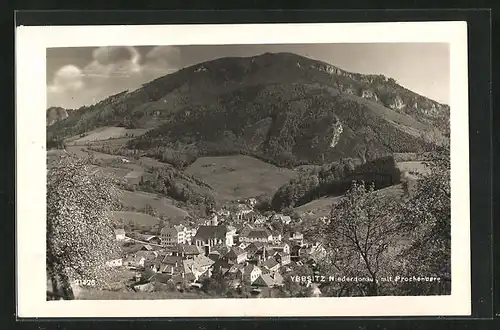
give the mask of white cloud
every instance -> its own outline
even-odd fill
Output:
[[[82,89],[84,85],[82,72],[77,66],[71,65],[65,65],[58,70],[55,74],[52,83],[48,87],[48,91],[52,93],[63,93],[67,91],[76,91]]]
[[[133,74],[137,74],[141,72],[141,67],[139,63],[141,57],[138,51],[133,47],[100,47],[93,51],[93,61],[83,68],[83,76],[91,78],[126,78]]]
[[[104,47],[96,48],[93,52],[91,61],[81,69],[73,65],[67,65],[58,70],[52,83],[48,86],[48,106],[60,106],[68,108],[77,108],[83,105],[93,104],[111,95],[127,90],[134,90],[149,81],[178,70],[181,65],[181,56],[179,48],[174,46],[160,46],[152,48],[145,56],[141,64],[141,55],[134,47],[126,46],[122,47]]]
[[[181,53],[179,47],[173,46],[157,46],[152,49],[146,54],[145,58],[145,62],[142,68],[146,75],[149,74],[159,76],[163,74],[167,74],[178,70],[181,66]]]

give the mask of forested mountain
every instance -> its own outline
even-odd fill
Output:
[[[139,149],[193,145],[198,156],[244,153],[284,166],[336,161],[343,157],[373,159],[396,152],[411,152],[431,149],[448,136],[449,107],[414,93],[397,84],[393,79],[380,75],[363,75],[349,72],[325,63],[289,53],[266,54],[244,58],[223,58],[198,64],[152,81],[133,92],[124,91],[92,106],[83,107],[48,128],[50,136],[67,136],[80,134],[100,126],[123,126],[131,128],[153,127],[149,133],[129,143],[129,147]]]

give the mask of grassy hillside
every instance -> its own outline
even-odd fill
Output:
[[[128,138],[136,137],[145,134],[149,129],[130,129],[123,127],[100,127],[91,131],[75,136],[68,138],[66,141],[73,144],[86,144],[92,142],[104,141],[113,139]]]
[[[173,201],[167,198],[160,197],[155,194],[138,191],[130,192],[132,191],[121,190],[121,203],[126,206],[131,207],[137,210],[144,209],[149,205],[155,210],[157,211],[159,215],[163,215],[169,218],[177,219],[181,219],[185,218],[189,216],[188,212],[180,208],[176,207],[173,203]]]
[[[263,194],[272,195],[282,185],[297,175],[294,171],[277,167],[248,156],[239,155],[237,156],[209,157],[199,158],[184,171],[191,175],[198,177],[209,184],[216,190],[221,199],[227,200],[231,200],[258,196]]]
[[[152,226],[158,223],[158,219],[148,214],[138,212],[126,211],[111,211],[111,216],[115,221],[127,224],[131,222],[138,226]]]
[[[332,208],[333,204],[339,201],[343,196],[337,196],[335,197],[325,197],[315,200],[303,205],[294,208],[295,211],[302,216],[304,220],[314,219],[314,220],[320,217],[325,217],[329,216]],[[402,196],[404,192],[401,184],[388,187],[373,192],[379,196],[389,198],[397,198]]]
[[[396,163],[393,156],[388,156],[375,159],[367,162],[361,163],[354,159],[344,159],[340,162],[327,163],[320,167],[307,170],[301,172],[300,176],[291,180],[279,188],[272,198],[271,203],[272,207],[277,211],[290,207],[296,207],[325,196],[342,196],[351,186],[353,181],[364,182],[368,184],[374,184],[376,190],[401,183],[401,172]]]

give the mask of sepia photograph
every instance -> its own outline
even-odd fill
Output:
[[[45,217],[38,259],[44,259],[44,301],[48,304],[94,301],[173,301],[180,306],[206,306],[207,299],[235,306],[242,301],[246,309],[267,300],[276,304],[286,300],[298,309],[342,299],[355,308],[357,299],[383,298],[449,298],[468,275],[451,271],[457,262],[468,266],[467,253],[462,260],[452,260],[452,241],[456,236],[468,239],[468,209],[458,213],[451,208],[462,200],[456,184],[452,183],[451,173],[457,151],[452,115],[467,123],[467,103],[453,109],[454,70],[452,41],[358,40],[334,42],[283,42],[197,43],[153,43],[113,40],[108,43],[46,46],[43,60],[45,69],[44,93],[45,123],[37,132],[43,131],[44,175],[44,214],[38,214],[38,222]],[[451,228],[467,231],[454,235]]]

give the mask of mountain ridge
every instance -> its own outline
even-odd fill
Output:
[[[234,152],[258,151],[265,157],[272,158],[278,155],[267,150],[274,148],[293,155],[298,161],[315,162],[357,156],[361,151],[352,152],[352,148],[362,144],[375,157],[396,151],[419,151],[427,148],[429,143],[422,135],[438,136],[438,140],[449,135],[449,106],[431,100],[398,85],[394,79],[379,75],[365,75],[348,72],[330,64],[290,53],[265,53],[254,57],[226,57],[200,63],[156,79],[131,92],[126,91],[112,96],[92,106],[82,107],[48,128],[49,133],[65,136],[80,134],[98,126],[123,126],[131,128],[152,127],[152,131],[129,146],[137,148],[142,144],[146,148],[174,143],[195,144],[210,151],[200,154],[214,154],[212,144],[230,144]],[[320,144],[318,152],[309,153],[308,149],[315,149],[314,144]],[[153,142],[149,146],[144,145],[145,138]]]

